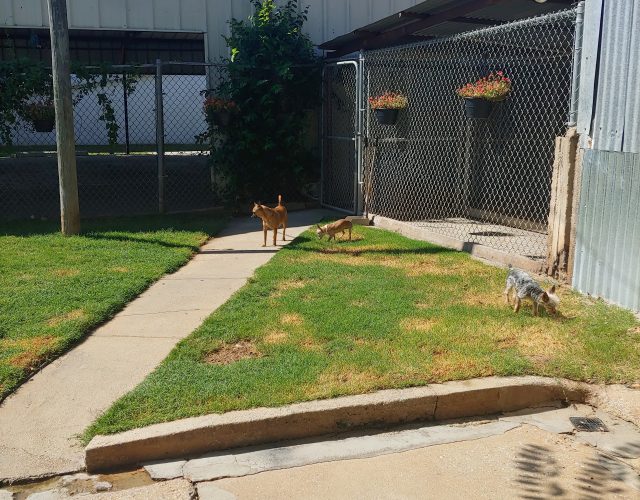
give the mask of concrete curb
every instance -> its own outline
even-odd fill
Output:
[[[538,274],[542,272],[543,263],[529,259],[519,255],[511,254],[486,246],[477,243],[469,242],[464,242],[414,225],[409,223],[387,218],[379,215],[373,215],[373,223],[375,227],[395,232],[412,239],[427,241],[448,248],[469,253],[473,256],[506,265],[511,264],[521,269]]]
[[[570,381],[529,376],[525,377],[493,377],[448,383],[408,389],[380,391],[376,393],[300,403],[276,408],[263,408],[190,418],[151,426],[114,435],[94,437],[85,450],[85,461],[88,472],[104,471],[150,461],[193,456],[209,452],[287,440],[314,437],[366,427],[395,425],[409,422],[443,420],[455,418],[486,415],[519,410],[553,401],[585,403],[590,395],[589,385]]]

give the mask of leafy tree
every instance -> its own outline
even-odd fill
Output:
[[[230,36],[225,38],[231,55],[224,60],[228,77],[214,90],[217,95],[235,102],[237,109],[230,124],[224,127],[211,126],[212,159],[224,179],[231,201],[272,200],[280,193],[290,200],[299,195],[301,186],[315,176],[317,163],[305,143],[306,111],[317,107],[320,101],[320,61],[309,38],[303,31],[308,9],[300,10],[297,0],[290,0],[278,7],[273,0],[251,0],[255,13],[247,20],[230,20]]]

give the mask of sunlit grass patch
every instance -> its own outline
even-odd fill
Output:
[[[37,369],[76,343],[92,329],[109,318],[154,281],[184,264],[205,240],[222,226],[222,221],[210,216],[157,216],[84,221],[82,236],[63,237],[54,223],[38,221],[20,221],[0,223],[0,337],[0,400]]]
[[[86,440],[97,433],[111,433],[177,418],[264,406],[277,406],[293,402],[478,377],[534,374],[600,382],[640,382],[640,335],[634,333],[639,326],[632,313],[585,297],[563,288],[559,292],[562,299],[559,317],[533,316],[529,303],[517,315],[504,301],[505,270],[483,264],[464,254],[402,237],[393,233],[359,226],[354,228],[354,241],[322,242],[309,230],[257,271],[254,277],[187,339],[183,340],[157,370],[98,419],[85,434]],[[223,365],[205,363],[202,358],[222,345],[250,342],[260,354]]]

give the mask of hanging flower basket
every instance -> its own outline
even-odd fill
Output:
[[[47,99],[43,100],[35,101],[26,105],[24,111],[24,117],[30,121],[35,131],[42,133],[50,133],[54,129],[55,123],[55,109],[52,101]]]
[[[35,131],[41,133],[48,133],[52,132],[55,126],[55,119],[54,118],[50,119],[46,119],[34,120],[32,124]]]
[[[231,122],[232,115],[230,111],[224,110],[220,110],[218,111],[211,111],[211,117],[212,121],[216,126],[221,127],[228,127]]]
[[[464,103],[465,117],[472,119],[487,119],[491,113],[492,107],[492,102],[485,99],[479,98],[465,98]]]
[[[402,94],[388,92],[376,97],[370,97],[369,100],[371,107],[374,111],[378,122],[382,125],[394,125],[398,119],[400,110],[405,109],[408,105],[408,99]]]
[[[487,119],[489,116],[493,107],[492,103],[502,101],[506,99],[512,90],[511,81],[502,71],[498,71],[480,79],[476,82],[467,84],[457,90],[457,94],[464,99],[464,104],[465,114],[467,118],[476,119]]]
[[[375,114],[378,121],[382,125],[393,125],[397,122],[399,114],[399,109],[375,109]]]
[[[230,100],[212,97],[206,99],[204,105],[205,113],[212,124],[218,127],[227,127],[230,125],[233,116],[237,110],[235,102]]]

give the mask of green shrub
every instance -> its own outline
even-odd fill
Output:
[[[225,61],[227,77],[213,92],[215,96],[235,102],[238,107],[233,119],[225,126],[210,125],[209,139],[212,143],[212,159],[225,181],[229,200],[233,202],[256,200],[273,201],[277,194],[283,194],[286,200],[298,197],[303,184],[316,178],[318,163],[305,143],[307,112],[318,107],[320,100],[321,65],[310,39],[302,30],[307,17],[307,9],[299,10],[298,0],[288,0],[283,6],[276,6],[273,0],[250,0],[256,11],[247,21],[231,20],[231,35],[225,38],[231,54]]]

